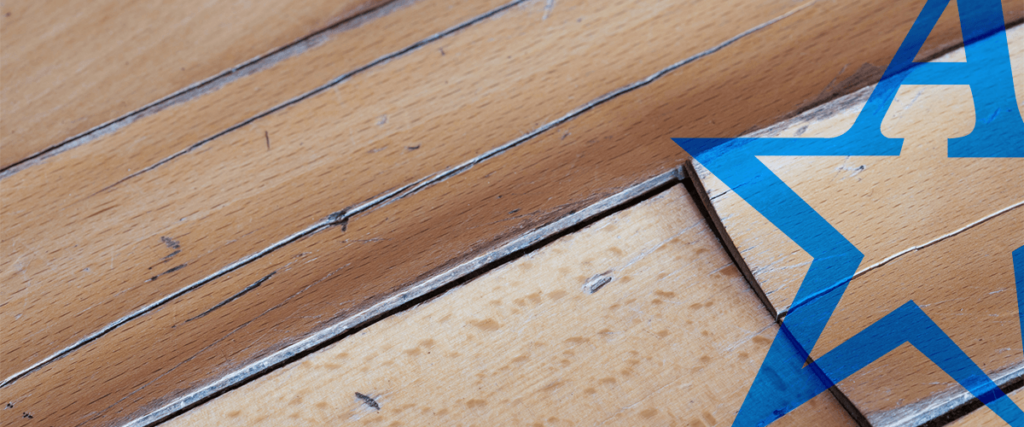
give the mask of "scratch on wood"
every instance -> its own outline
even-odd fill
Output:
[[[162,258],[162,261],[166,261],[175,256],[181,252],[181,250],[175,250],[175,251],[168,255]]]
[[[186,263],[171,268],[163,272],[152,277],[144,282],[145,283],[146,283],[157,280],[159,277],[179,270],[187,266],[187,263]]]
[[[372,398],[359,392],[355,392],[355,397],[360,400],[365,404],[375,410],[379,411],[380,407],[378,403]]]
[[[612,277],[610,276],[611,270],[593,276],[584,283],[582,287],[583,291],[589,294],[593,294],[601,288],[612,280]]]
[[[174,240],[168,237],[162,235],[161,240],[167,247],[174,249],[180,249],[180,242]]]
[[[271,147],[270,142],[269,135],[268,131],[265,131],[265,136],[267,151],[270,151]]]
[[[245,288],[232,296],[200,314],[189,319],[182,323],[186,323],[201,318],[231,302],[258,287],[275,275],[277,271],[274,271]],[[178,326],[176,325],[172,327]]]

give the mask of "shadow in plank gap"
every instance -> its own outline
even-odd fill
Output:
[[[552,123],[590,107],[592,102],[681,63],[697,63],[716,57],[705,53],[729,42],[731,47],[765,31],[781,17],[793,18],[809,9],[768,1],[745,8],[767,14],[752,13],[689,38],[686,46],[678,48],[676,38],[648,31],[651,24],[681,34],[700,27],[707,19],[722,19],[738,8],[677,9],[672,2],[651,3],[641,10],[629,1],[607,0],[600,2],[564,2],[543,21],[544,2],[529,1],[466,27],[436,43],[446,51],[418,48],[212,141],[197,149],[110,189],[90,195],[40,192],[16,185],[0,188],[13,207],[3,209],[3,265],[4,299],[10,302],[0,313],[10,326],[3,345],[5,362],[0,369],[7,378],[37,365],[55,354],[66,354],[145,310],[214,277],[265,248],[307,230],[316,219],[372,201],[419,180],[436,175],[530,139],[540,124]],[[31,179],[44,187],[56,162],[46,162],[44,171],[27,170],[7,179]],[[609,30],[587,39],[549,37],[553,34],[572,34],[590,27]],[[40,259],[33,242],[44,242],[56,250]],[[182,242],[174,257],[160,238],[166,237]],[[630,38],[631,43],[608,50],[607,42]],[[59,312],[33,308],[68,304]],[[39,325],[47,325],[47,335],[35,333]],[[663,171],[659,164],[635,166]],[[629,186],[653,175],[649,174],[619,187]],[[34,212],[54,212],[44,219]]]
[[[423,282],[678,165],[686,156],[668,138],[682,134],[735,135],[773,123],[836,93],[851,90],[871,80],[848,64],[881,63],[890,57],[924,1],[788,2],[699,3],[691,10],[666,1],[638,8],[633,3],[609,0],[594,2],[528,2],[451,35],[438,50],[417,49],[217,139],[100,194],[40,190],[55,182],[69,185],[92,181],[66,175],[53,181],[64,155],[10,177],[32,185],[5,185],[4,225],[2,258],[5,288],[3,320],[20,333],[5,335],[3,350],[17,352],[21,363],[50,354],[124,316],[210,277],[214,278],[121,325],[2,389],[0,393],[55,420],[102,424],[137,418],[194,392]],[[216,272],[337,212],[442,173],[446,178],[352,216],[346,224],[310,233],[225,275]],[[521,136],[689,58],[696,59],[521,141]],[[512,141],[514,146],[467,168],[458,167]],[[58,313],[39,309],[64,304],[74,307]],[[50,340],[40,340],[37,325],[47,325]],[[7,194],[17,194],[15,208],[7,208]],[[807,58],[817,58],[822,67],[806,68]],[[99,145],[88,144],[76,156]]]
[[[729,425],[736,413],[778,327],[731,262],[685,190],[679,184],[646,201],[564,237],[419,306],[387,318],[351,336],[170,421],[169,426],[237,425],[241,426],[314,425],[453,425],[465,423],[488,425],[637,425],[644,424]],[[781,426],[856,425],[828,392],[777,422]],[[580,287],[597,273],[612,279],[592,294]]]
[[[103,146],[99,140],[10,177],[4,186],[2,271],[7,308],[0,313],[11,331],[4,337],[5,379],[92,338],[134,313],[207,278],[277,242],[308,228],[316,219],[372,199],[481,155],[610,92],[644,79],[678,61],[697,56],[753,28],[762,29],[658,79],[652,86],[615,98],[616,117],[590,122],[603,132],[561,129],[561,145],[592,141],[602,147],[618,139],[645,161],[621,162],[601,147],[581,161],[566,150],[560,151],[579,173],[601,177],[594,190],[612,192],[657,174],[684,156],[664,141],[680,133],[734,134],[772,122],[820,99],[822,87],[846,90],[864,82],[846,62],[883,62],[896,45],[886,41],[909,28],[920,0],[886,3],[894,12],[874,17],[872,4],[850,3],[839,9],[823,3],[808,3],[795,9],[781,2],[760,2],[742,7],[677,8],[671,1],[638,9],[630,2],[562,3],[548,11],[544,2],[529,2],[450,36],[438,50],[418,49],[326,91],[241,128],[103,193],[94,192],[149,162],[121,159],[121,142]],[[807,84],[786,90],[782,98],[770,92],[736,112],[737,101],[783,81],[799,81]],[[194,129],[189,118],[236,110],[199,105],[180,122],[160,122],[159,129]],[[790,51],[797,46],[804,54],[828,59],[828,65],[810,74]],[[110,136],[162,134],[137,124]],[[554,37],[592,29],[605,40]],[[761,28],[767,16],[782,17],[798,9],[784,24]],[[419,15],[422,2],[383,17]],[[834,37],[821,37],[813,32],[825,22],[837,30]],[[873,41],[850,44],[847,33],[866,34]],[[70,308],[59,313],[31,308],[65,304]],[[181,241],[181,249],[168,250],[161,237]],[[365,26],[389,34],[393,25],[374,27],[375,20]],[[34,333],[39,325],[48,325],[47,340]],[[728,122],[704,120],[706,114],[729,118]],[[729,22],[709,29],[702,27],[708,21]],[[766,75],[762,67],[783,60]],[[892,32],[862,31],[877,25]],[[517,43],[509,43],[494,34],[506,34]],[[107,155],[115,156],[111,162],[96,160]],[[187,147],[197,139],[179,139]],[[485,242],[497,235],[478,237]]]

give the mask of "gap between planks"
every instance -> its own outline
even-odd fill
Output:
[[[427,301],[441,293],[538,249],[562,236],[572,233],[604,218],[629,208],[665,190],[673,185],[690,181],[682,168],[676,168],[645,181],[533,231],[524,234],[497,249],[474,258],[426,280],[409,287],[353,316],[349,317],[281,350],[227,375],[213,383],[188,394],[153,412],[128,423],[128,427],[149,427],[166,421],[216,397],[244,385],[288,364],[361,330],[384,318]]]
[[[965,390],[961,390],[941,397],[941,401],[900,419],[896,424],[938,426],[949,424],[984,406],[979,400]],[[902,250],[859,270],[851,276],[851,280],[888,264],[902,257],[951,239],[985,223],[1021,207],[1024,201],[1015,201],[953,230]],[[795,123],[811,121],[818,119],[825,120],[835,112],[849,109],[853,106],[864,101],[874,88],[871,86],[788,120],[766,129],[753,133],[750,137],[774,137],[782,130],[793,127]],[[729,192],[709,195],[698,178],[694,178],[694,183],[700,188],[697,193],[703,208],[708,210],[715,228],[723,236],[722,240],[730,254],[738,254],[737,248],[727,234],[711,201]],[[1024,367],[1017,366],[1001,371],[997,371],[992,374],[993,381],[1007,394],[1024,388]],[[736,263],[769,309],[775,311],[774,307],[764,295],[764,291],[741,258]],[[686,163],[688,173],[694,177],[698,176],[691,161]],[[777,322],[781,323],[788,310],[778,314]],[[1011,26],[1007,26],[1007,31],[1018,29],[1019,21]],[[808,302],[813,296],[799,304],[795,304],[791,309]],[[830,292],[834,287],[822,291],[820,295]]]
[[[375,7],[260,56],[233,67],[207,79],[197,82],[125,115],[97,126],[20,160],[0,170],[0,180],[54,156],[117,131],[140,119],[214,91],[238,79],[260,71],[324,43],[333,36],[388,14],[398,9],[409,5],[418,0],[393,0]],[[110,189],[118,184],[191,151],[227,133],[319,93],[371,68],[450,35],[528,0],[515,0],[506,4],[398,50],[380,57],[362,66],[341,75],[310,91],[294,97],[227,128],[118,181],[102,190]]]
[[[243,265],[292,242],[297,239],[323,230],[331,225],[345,225],[345,221],[355,213],[348,211],[343,211],[331,215],[325,220],[303,230],[297,234],[283,240],[279,241],[280,245],[276,244],[262,251],[258,251],[256,256],[250,255],[230,264],[227,268],[233,270]],[[457,175],[483,159],[478,158],[470,164],[463,164],[458,168],[450,169],[442,175],[429,175],[431,182],[426,182],[422,179],[414,182],[416,186],[410,190],[408,185],[402,187],[381,197],[373,200],[384,201],[383,205],[400,199],[432,184],[441,182],[451,176]],[[113,327],[99,334],[92,335],[86,339],[92,340],[113,329]],[[192,283],[198,287],[208,282],[205,278]],[[487,152],[486,156],[497,155],[501,152]],[[69,353],[75,349],[69,346],[64,354]],[[144,311],[128,315],[134,318],[136,314],[144,314]],[[170,300],[161,300],[154,304],[162,304]],[[224,274],[223,269],[213,274]],[[109,325],[120,326],[115,323]],[[364,205],[372,205],[372,202]]]
[[[336,225],[344,226],[350,218],[369,209],[382,207],[467,171],[475,165],[499,155],[583,114],[588,111],[617,97],[648,85],[677,69],[716,52],[740,40],[791,16],[821,0],[810,0],[783,14],[743,32],[713,47],[672,64],[640,80],[605,94],[522,136],[453,167],[417,180],[358,205],[331,214],[311,226],[274,243],[259,251],[236,261],[201,279],[116,320],[67,347],[8,377],[0,384],[2,388],[97,339],[140,316],[293,242]],[[242,127],[256,120],[325,90],[361,72],[412,51],[500,13],[529,0],[516,0],[449,29],[436,34],[345,74],[324,85],[233,126],[118,181],[100,191],[105,191],[145,172],[152,170],[217,138]],[[0,179],[9,175],[4,172]]]
[[[389,194],[390,196],[383,198],[383,202],[389,203],[411,194],[417,190],[428,186],[432,183],[441,181],[447,177],[456,175],[473,166],[473,164],[463,165],[463,169],[458,168],[449,170],[450,173],[444,176],[430,175],[437,179],[430,182],[416,181],[421,184],[408,191],[405,190],[410,188],[410,185],[403,186],[397,190]],[[344,220],[352,214],[343,210],[340,215],[330,215],[326,221],[333,221],[326,226],[337,224],[344,224]],[[308,233],[316,232],[325,228],[315,228]],[[495,156],[501,153],[495,153],[491,156]],[[392,200],[391,196],[397,197]],[[275,249],[281,247],[275,247]]]
[[[789,310],[778,311],[769,299],[727,232],[719,214],[711,201],[729,192],[711,195],[705,190],[691,159],[682,166],[690,176],[695,177],[692,182],[696,189],[698,205],[741,272],[748,281],[769,312],[780,322],[785,318]],[[829,100],[796,113],[793,117],[779,122],[766,128],[743,135],[737,138],[775,137],[780,132],[798,123],[813,120],[823,120],[836,112],[846,110],[866,101],[874,89],[876,85],[870,85],[850,94]],[[937,237],[929,242],[902,250],[872,265],[859,270],[852,276],[851,280],[907,254],[940,242],[976,226],[999,215],[1021,206],[1024,200],[997,211],[947,234]],[[926,60],[914,63],[911,69],[919,64],[929,62],[952,52],[963,48],[964,44],[960,43],[930,57]],[[1004,26],[1007,32],[1023,24],[1024,20],[1017,20]]]

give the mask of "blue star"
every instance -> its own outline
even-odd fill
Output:
[[[913,60],[950,0],[928,1],[851,129],[837,138],[682,138],[673,140],[813,258],[809,269],[733,425],[767,425],[902,344],[909,342],[1011,425],[1024,426],[1024,413],[1002,391],[912,300],[816,360],[804,366],[864,255],[849,241],[759,160],[756,156],[899,156],[904,140],[883,136],[880,125],[901,84],[971,85],[977,123],[969,135],[948,140],[948,157],[1024,157],[1024,125],[1014,93],[1002,8],[1000,0],[959,0],[967,63],[917,63]],[[1019,302],[1024,296],[1024,251],[1020,249],[1013,252]]]

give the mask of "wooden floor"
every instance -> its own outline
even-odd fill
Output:
[[[0,419],[3,425],[318,425],[348,423],[392,425],[731,424],[797,291],[811,258],[670,140],[682,136],[733,137],[748,134],[831,136],[848,129],[926,0],[789,1],[423,0],[320,2],[96,2],[75,10],[57,2],[16,0],[0,5],[0,284]],[[960,86],[903,86],[882,130],[908,141],[898,158],[766,157],[766,164],[865,253],[865,260],[811,356],[817,358],[913,297],[985,371],[1003,384],[1019,382],[1024,358],[1009,253],[1024,241],[1024,159],[977,161],[945,158],[944,140],[969,133],[974,121],[970,90]],[[993,414],[971,407],[971,395],[919,354],[902,347],[782,418],[778,425],[907,425],[953,419],[967,426]],[[963,61],[957,4],[951,1],[917,60]],[[1017,100],[1024,94],[1024,2],[1004,0]],[[989,313],[983,320],[966,321],[956,309]]]

